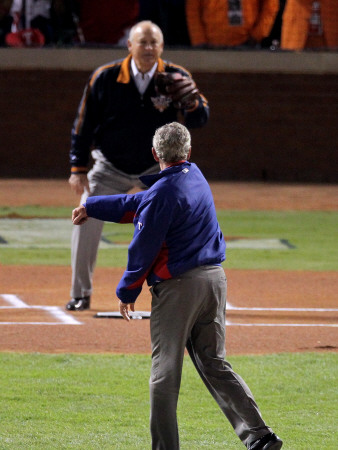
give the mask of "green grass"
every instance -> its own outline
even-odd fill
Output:
[[[148,383],[150,370],[150,355],[88,355],[76,354],[56,355],[0,353],[0,449],[114,449],[137,450],[150,449]],[[229,358],[235,370],[245,379],[252,390],[266,421],[284,440],[286,450],[332,450],[336,448],[337,400],[337,353],[303,353],[256,356],[238,356]],[[224,235],[254,238],[278,238],[287,240],[297,248],[290,250],[258,250],[228,249],[225,268],[309,270],[338,270],[336,249],[338,213],[326,212],[265,212],[217,211]],[[182,450],[225,449],[234,450],[244,448],[197,375],[190,360],[185,358],[178,414]],[[0,262],[7,264],[31,264],[69,265],[71,249],[7,249],[0,246]],[[71,208],[46,208],[33,205],[19,208],[0,207],[0,217],[70,217]],[[126,248],[99,251],[98,266],[124,267],[127,259]],[[112,240],[125,241],[131,238],[133,229],[131,225],[106,224],[104,233]]]
[[[317,271],[338,270],[338,254],[336,248],[338,237],[338,212],[263,212],[229,211],[219,210],[218,215],[220,224],[225,236],[230,236],[253,238],[272,238],[285,239],[297,248],[287,250],[267,250],[227,249],[227,260],[224,264],[225,268],[252,269],[298,270],[312,270]],[[0,246],[0,262],[7,264],[30,264],[69,265],[70,255],[69,249],[40,249],[36,248],[22,249],[13,249]],[[15,208],[0,207],[0,217],[12,215],[27,217],[70,217],[72,210],[65,208],[50,208],[34,206]],[[125,267],[127,260],[127,249],[104,249],[99,252],[97,265],[103,267],[111,266],[118,267]],[[104,232],[110,239],[119,242],[128,242],[132,238],[133,226],[129,224],[123,225],[105,223]]]
[[[256,238],[274,238],[285,239],[297,248],[290,250],[260,250],[228,249],[226,267],[232,268],[251,269],[305,270],[323,271],[328,270],[338,270],[338,254],[336,244],[338,240],[338,212],[254,212],[230,211],[218,211],[219,222],[223,231],[226,236],[242,236]]]
[[[86,355],[78,354],[56,355],[0,353],[1,380],[0,403],[0,449],[58,449],[62,448],[91,449],[150,449],[148,383],[150,368],[150,355]],[[284,440],[286,450],[328,450],[336,448],[337,399],[337,354],[304,353],[260,356],[235,356],[230,358],[233,367],[246,381],[253,392],[265,420]],[[186,357],[184,367],[178,414],[182,450],[213,449],[239,449],[244,448],[227,421],[197,375],[191,361]]]
[[[25,205],[20,207],[10,206],[0,206],[0,217],[7,217],[28,218],[32,217],[41,218],[71,218],[72,208],[66,207],[51,207],[36,205]]]

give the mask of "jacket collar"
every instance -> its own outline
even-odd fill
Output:
[[[125,84],[129,83],[131,78],[130,73],[130,69],[131,59],[132,57],[130,53],[126,58],[122,61],[118,77],[117,78],[117,82]],[[158,60],[157,72],[164,72],[165,70],[165,65],[164,61],[160,58]]]
[[[183,163],[169,167],[163,170],[156,174],[146,175],[139,177],[139,178],[146,186],[150,187],[154,184],[159,180],[174,173],[181,172],[183,169],[191,166],[191,162],[185,161]]]

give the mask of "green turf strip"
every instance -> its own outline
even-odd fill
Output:
[[[66,207],[48,207],[37,205],[26,205],[17,207],[13,206],[0,206],[0,217],[25,218],[67,218],[71,219],[72,208]]]
[[[267,250],[228,248],[227,253],[227,260],[224,264],[224,268],[251,269],[308,270],[320,271],[331,270],[338,270],[338,257],[336,249],[336,245],[338,238],[338,212],[263,212],[229,211],[219,210],[218,214],[220,225],[229,243],[231,238],[236,237],[254,239],[284,239],[296,248],[279,250],[275,249]],[[9,248],[0,243],[0,264],[28,264],[69,265],[70,259],[70,249],[46,248]],[[70,210],[63,208],[42,208],[35,206],[17,208],[0,208],[0,217],[59,217],[67,217],[66,211],[70,215]],[[123,248],[108,248],[99,250],[98,261],[97,265],[103,267],[125,267],[127,260],[127,251]],[[133,228],[132,224],[123,225],[106,223],[104,227],[104,235],[115,242],[127,243],[132,238]]]
[[[65,354],[57,355],[0,353],[1,380],[0,401],[1,422],[0,431],[0,449],[34,449],[146,449],[150,448],[148,383],[150,368],[150,355],[97,355]],[[234,356],[229,359],[235,369],[246,381],[253,392],[265,420],[284,440],[286,449],[298,450],[328,450],[336,448],[337,400],[337,353],[305,353],[259,356]],[[178,416],[182,450],[201,449],[239,449],[244,448],[214,401],[199,378],[190,360],[185,358],[181,392],[178,409]]]

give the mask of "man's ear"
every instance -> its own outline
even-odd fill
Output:
[[[158,157],[154,148],[152,148],[152,154],[156,162],[159,162],[159,157]]]
[[[187,157],[187,162],[190,158],[191,154],[191,147],[190,147]]]

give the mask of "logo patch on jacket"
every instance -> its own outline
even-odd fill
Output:
[[[168,97],[163,95],[158,95],[160,96],[152,97],[151,96],[151,100],[155,108],[161,112],[162,112],[166,109],[167,109],[170,104],[172,100]]]

